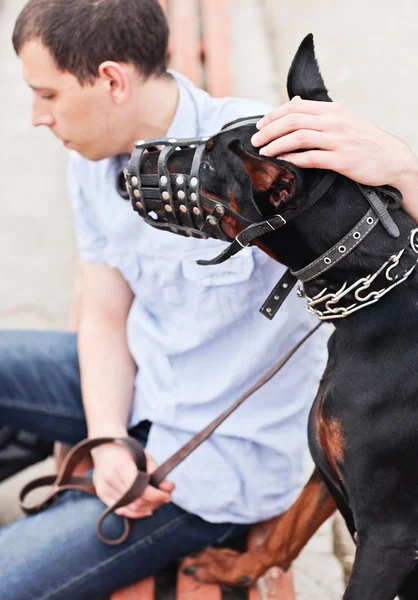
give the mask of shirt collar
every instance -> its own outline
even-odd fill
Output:
[[[174,71],[169,70],[170,75],[173,77],[177,85],[179,92],[178,104],[174,118],[167,132],[167,137],[184,138],[189,138],[196,137],[198,132],[197,113],[197,109],[193,86],[189,80]]]

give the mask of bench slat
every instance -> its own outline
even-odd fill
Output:
[[[206,88],[211,95],[216,97],[229,96],[233,95],[234,91],[234,80],[231,65],[231,45],[229,25],[229,18],[225,0],[201,0],[201,13],[203,42],[203,53],[204,59]]]
[[[177,589],[177,599],[200,600],[222,600],[221,588],[217,585],[202,584],[195,581],[192,577],[184,575],[180,569],[178,570]]]
[[[111,595],[111,600],[154,600],[154,577],[149,577],[138,582],[114,592]]]
[[[169,46],[170,66],[174,69],[187,77],[197,86],[202,86],[202,79],[200,29],[199,5],[198,0],[181,0],[181,2],[175,0],[168,3],[168,18],[170,26],[170,39]]]

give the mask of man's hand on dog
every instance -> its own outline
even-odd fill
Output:
[[[132,484],[137,474],[137,467],[128,450],[115,444],[107,444],[94,449],[92,453],[94,463],[93,480],[97,495],[107,506],[113,505],[127,490]],[[148,486],[140,498],[126,506],[120,508],[115,511],[116,514],[133,519],[137,519],[149,516],[162,505],[171,501],[171,494],[176,485],[164,479],[157,490],[154,486]],[[154,471],[157,465],[152,457],[145,451],[147,462],[147,473]]]
[[[405,181],[414,178],[415,184],[418,178],[418,159],[407,145],[397,138],[380,129],[335,102],[320,102],[303,100],[298,95],[293,100],[273,110],[260,120],[257,126],[260,130],[252,139],[253,146],[260,147],[260,154],[287,160],[302,168],[330,169],[358,182],[366,185],[377,186],[389,184],[400,189]],[[302,148],[305,152],[294,152]]]

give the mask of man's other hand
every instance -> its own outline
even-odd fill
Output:
[[[303,168],[315,168],[332,170],[360,183],[372,186],[390,184],[402,190],[403,184],[416,175],[418,168],[417,158],[408,146],[399,139],[376,127],[364,119],[336,103],[304,100],[297,96],[290,101],[273,110],[260,120],[257,127],[261,130],[251,138],[253,145],[261,148],[260,154],[283,159]],[[305,152],[294,152],[301,149]]]
[[[94,466],[93,481],[98,497],[108,506],[113,505],[131,486],[137,474],[137,466],[128,450],[115,444],[106,444],[92,450]],[[176,485],[164,479],[157,490],[154,486],[148,486],[141,497],[128,505],[120,508],[115,511],[117,515],[135,519],[150,516],[160,505],[171,502],[171,494]],[[157,465],[153,458],[145,451],[147,462],[147,472],[150,473],[154,471]]]

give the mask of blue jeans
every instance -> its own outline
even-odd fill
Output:
[[[171,503],[161,507],[150,517],[138,520],[129,539],[120,546],[112,547],[100,542],[96,532],[96,523],[105,506],[99,499],[76,492],[67,492],[45,511],[19,520],[0,529],[0,598],[5,600],[78,599],[92,600],[155,573],[171,561],[210,545],[221,543],[245,531],[249,526],[227,523],[217,524],[209,523]],[[87,436],[81,396],[76,336],[68,333],[30,331],[2,331],[0,335],[0,424],[32,432],[46,439],[75,443]],[[105,521],[104,533],[111,538],[121,533],[121,519],[114,514]],[[145,423],[129,432],[145,445],[149,426]]]

